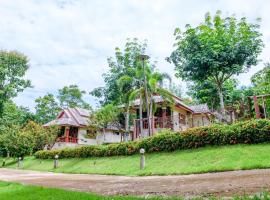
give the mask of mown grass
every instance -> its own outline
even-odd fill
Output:
[[[16,183],[4,182],[0,181],[0,199],[7,200],[145,200],[143,199],[152,200],[179,200],[185,198],[179,197],[145,197],[123,196],[104,196],[91,193],[79,192],[64,190],[65,189],[48,188],[37,186],[24,185]],[[268,193],[263,192],[252,196],[236,196],[231,199],[238,200],[242,199],[245,200],[257,200],[261,199],[266,200],[270,200],[270,197]],[[206,199],[205,195],[204,197],[200,197],[188,198],[191,199]],[[207,198],[212,200],[219,199],[223,198],[218,198],[211,196]]]
[[[139,165],[140,155],[110,157],[88,158],[81,159],[77,158],[69,159],[59,159],[59,169],[53,169],[53,160],[44,160],[36,159],[33,157],[26,157],[23,164],[23,169],[42,171],[48,171],[68,173],[79,173],[100,174],[123,175],[135,176],[146,175],[167,175],[184,174],[199,173],[223,171],[246,169],[270,168],[270,143],[265,144],[247,145],[237,145],[217,147],[208,147],[190,150],[186,150],[170,152],[146,154],[146,167],[143,171],[139,169]],[[17,164],[12,159],[6,160],[6,167],[11,168],[17,168]]]
[[[103,196],[95,194],[89,193],[69,191],[61,189],[50,188],[46,188],[38,186],[29,186],[15,183],[5,182],[1,182],[0,180],[0,199],[7,200],[107,200],[111,199],[118,200],[141,200],[145,198],[143,198],[128,196]],[[163,199],[164,198],[154,197],[152,198],[148,198],[146,199],[153,200]],[[171,200],[181,199],[179,198],[168,198]]]

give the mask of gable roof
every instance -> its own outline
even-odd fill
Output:
[[[211,113],[211,112],[208,107],[207,104],[201,104],[197,105],[193,105],[189,107],[194,111],[194,114],[207,113]]]
[[[193,110],[189,107],[191,106],[189,106],[182,102],[184,101],[180,98],[172,94],[171,94],[175,105],[178,106],[179,106],[188,111],[193,112]],[[157,103],[161,103],[165,101],[163,97],[160,95],[155,95],[154,97],[153,95],[154,102]],[[140,99],[137,99],[132,102],[132,106],[139,106],[140,104]]]
[[[43,125],[43,126],[47,127],[46,126],[60,125],[65,126],[63,125],[70,126],[83,127],[88,125],[89,121],[90,113],[90,111],[85,109],[79,108],[65,108],[67,109],[63,109],[58,115],[56,119],[49,122]]]

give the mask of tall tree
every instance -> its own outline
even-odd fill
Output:
[[[103,87],[94,89],[90,94],[101,99],[101,104],[104,105],[112,103],[117,105],[121,104],[125,105],[125,125],[126,133],[130,132],[129,131],[129,122],[130,124],[129,115],[129,96],[132,90],[141,87],[141,81],[142,75],[141,66],[138,58],[140,54],[144,54],[147,46],[146,42],[141,42],[135,38],[131,40],[128,38],[123,51],[118,46],[115,50],[115,57],[108,58],[109,71],[103,75],[105,86]]]
[[[35,112],[37,122],[44,124],[54,119],[56,119],[55,118],[60,110],[60,107],[53,94],[48,93],[45,96],[37,98],[35,101],[36,103],[36,107],[35,105],[36,114]]]
[[[131,77],[135,77],[136,70],[135,70],[138,66],[138,56],[145,53],[145,50],[147,46],[146,41],[142,42],[138,41],[135,37],[133,40],[129,39],[128,38],[123,50],[117,46],[115,49],[115,57],[109,57],[108,60],[109,71],[103,74],[103,78],[106,86],[94,89],[90,94],[100,99],[101,104],[103,105],[111,103],[118,104],[122,104],[128,100],[124,97],[126,91],[129,90],[130,84],[125,84],[123,89],[123,85],[119,85],[119,81],[118,80],[122,77],[126,76]]]
[[[176,43],[175,42],[176,49],[172,53],[169,59],[176,66],[177,76],[190,81],[201,82],[207,80],[215,84],[219,97],[221,110],[223,114],[225,113],[224,106],[224,99],[222,89],[225,82],[227,80],[233,75],[237,75],[244,72],[249,69],[252,65],[256,65],[258,61],[257,58],[259,54],[262,50],[263,44],[259,30],[259,25],[250,23],[247,22],[246,18],[237,19],[233,16],[224,18],[220,17],[222,12],[218,11],[213,18],[208,12],[205,17],[205,21],[197,27],[193,27],[190,25],[186,25],[186,30],[182,33],[178,27],[175,31]]]
[[[18,52],[12,51],[0,51],[0,119],[3,115],[5,102],[8,102],[11,98],[16,97],[18,93],[23,91],[26,88],[31,86],[31,85],[30,81],[25,79],[24,77],[26,72],[29,67],[29,65],[28,60],[26,56]]]
[[[81,89],[76,85],[69,85],[71,86],[66,86],[61,89],[58,90],[58,94],[59,93],[57,97],[60,103],[60,107],[65,108],[69,107],[72,108],[78,107],[87,109],[91,109],[91,106],[83,100],[83,96],[87,93],[83,90],[79,90]]]

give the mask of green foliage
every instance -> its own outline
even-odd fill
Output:
[[[232,107],[239,113],[241,109],[245,105],[247,105],[248,96],[251,96],[253,93],[252,88],[246,87],[242,87],[238,88],[238,81],[235,79],[230,79],[226,80],[222,88],[222,92],[224,97],[224,103],[225,107]],[[208,80],[204,80],[206,81],[198,82],[194,82],[188,85],[189,90],[188,93],[196,102],[197,103],[204,104],[206,103],[210,109],[215,110],[216,110],[220,107],[219,102],[219,98],[217,95],[218,92],[216,87],[214,83]]]
[[[0,119],[3,115],[4,111],[4,104],[12,98],[17,96],[18,93],[23,91],[26,88],[31,86],[31,85],[30,81],[23,78],[29,66],[27,57],[20,53],[13,51],[7,52],[9,51],[0,51]]]
[[[186,25],[186,29],[183,33],[178,27],[175,31],[176,43],[175,42],[176,50],[172,52],[169,61],[172,61],[176,67],[177,76],[189,81],[200,82],[207,80],[214,83],[219,94],[221,110],[224,110],[222,91],[223,84],[233,75],[237,75],[244,72],[252,66],[257,64],[257,58],[262,50],[263,44],[258,24],[252,24],[247,22],[246,18],[242,18],[238,20],[233,16],[224,18],[221,17],[221,12],[218,11],[213,19],[209,13],[206,14],[204,23],[203,23],[196,27],[192,27],[191,25]]]
[[[252,76],[251,80],[254,86],[254,90],[257,95],[264,94],[269,94],[270,92],[270,63],[266,63],[264,68],[256,73]]]
[[[130,77],[135,79],[136,75],[136,70],[135,70],[138,66],[138,56],[144,53],[147,46],[146,41],[140,42],[135,37],[133,40],[127,39],[123,52],[119,47],[115,47],[115,58],[111,57],[108,58],[109,71],[103,74],[105,85],[104,87],[97,88],[93,90],[90,94],[100,99],[101,105],[112,103],[117,104],[121,104],[127,102],[127,98],[125,98],[126,92],[130,90],[130,87],[134,87],[132,86]],[[119,79],[121,78],[123,84],[119,84]],[[124,77],[127,77],[124,84]]]
[[[11,156],[16,157],[28,155],[29,155],[38,150],[40,150],[44,149],[45,145],[50,145],[55,141],[57,134],[57,130],[59,130],[55,127],[48,128],[44,128],[38,124],[34,122],[30,121],[27,125],[23,127],[18,125],[14,125],[5,129],[5,131],[0,136],[0,149],[2,149],[2,154],[7,154],[7,151]]]
[[[90,126],[94,128],[94,129],[107,128],[108,125],[118,126],[119,125],[118,120],[120,113],[119,109],[118,107],[113,105],[114,104],[108,104],[102,107],[91,115],[90,120]]]
[[[202,147],[209,145],[246,144],[253,144],[266,142],[270,141],[270,120],[252,120],[250,121],[239,122],[231,125],[214,125],[207,127],[202,127],[194,128],[178,133],[174,133],[168,130],[165,131],[156,135],[139,141],[108,145],[104,146],[86,146],[73,149],[69,149],[46,151],[39,151],[35,153],[36,158],[44,159],[53,158],[57,153],[61,158],[84,157],[98,157],[102,156],[129,155],[138,153],[140,148],[145,148],[146,152],[152,152],[173,151],[182,149],[186,149]]]
[[[35,115],[29,111],[29,109],[24,107],[20,107],[16,106],[16,104],[10,101],[8,101],[4,103],[4,111],[2,116],[0,119],[0,136],[5,130],[5,129],[14,125],[22,126],[26,124],[29,120],[35,120]]]
[[[58,90],[58,94],[59,93],[57,97],[58,98],[60,103],[60,107],[65,108],[69,107],[72,108],[78,107],[88,109],[92,108],[90,106],[90,105],[83,100],[83,96],[87,93],[83,90],[80,90],[78,86],[76,85],[69,85],[71,86],[66,86],[61,89]]]
[[[40,97],[35,100],[36,104],[35,108],[36,110],[36,114],[35,112],[37,122],[44,124],[56,118],[57,115],[60,111],[60,107],[54,97],[53,94],[48,93],[48,94],[42,97]]]

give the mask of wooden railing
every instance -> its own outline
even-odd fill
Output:
[[[69,137],[67,138],[64,136],[60,137],[56,140],[59,142],[63,142],[76,143],[78,142],[78,138],[74,137]]]
[[[168,116],[164,117],[158,117],[150,118],[150,123],[153,123],[155,129],[156,128],[165,128],[172,129],[173,127],[173,121],[172,116]],[[139,120],[141,119],[135,119],[135,124],[138,129],[140,126],[140,121],[142,121],[142,125],[143,129],[148,129],[148,123],[149,123],[147,118],[142,118],[144,119]]]

